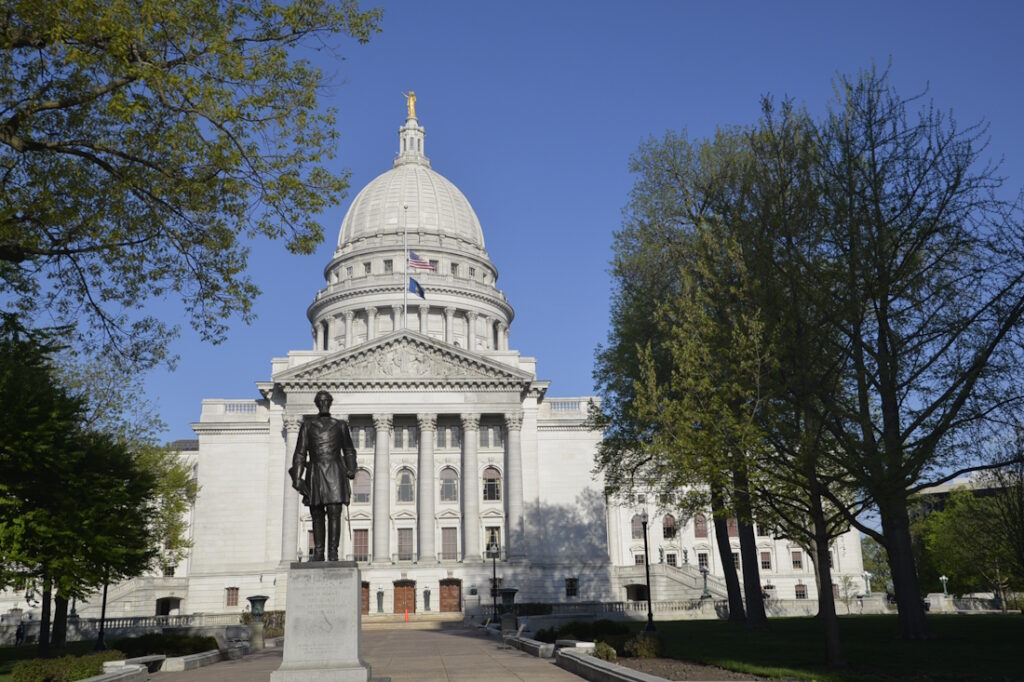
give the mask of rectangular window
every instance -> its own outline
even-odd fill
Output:
[[[578,597],[578,578],[565,578],[565,593],[566,597]]]
[[[829,566],[830,568],[834,568],[834,555],[832,551],[830,550],[828,555],[829,559]]]
[[[756,526],[756,530],[757,536],[762,537],[766,537],[770,536],[770,532],[768,528],[762,524],[758,523]]]
[[[476,271],[474,267],[470,267],[468,268],[469,274],[469,278],[473,279],[474,277],[475,279]]]
[[[442,531],[442,542],[441,559],[446,560],[453,561],[458,559],[457,538],[457,527],[445,527],[441,529]]]
[[[226,606],[238,606],[239,591],[239,587],[227,587],[226,590]]]
[[[443,426],[439,426],[436,431],[436,447],[441,448],[446,447],[446,438],[447,428]]]
[[[795,599],[807,599],[807,589],[805,585],[799,584],[795,586]]]
[[[638,504],[646,504],[646,494],[638,494],[637,498]]]
[[[459,274],[459,265],[456,263],[451,263],[450,266],[450,271],[452,276],[457,277]]]
[[[728,536],[731,538],[738,538],[738,522],[736,518],[727,518],[727,524]]]
[[[369,554],[368,529],[355,529],[353,532],[353,557],[355,561],[360,561],[364,562],[369,560]]]
[[[499,576],[496,580],[492,577],[488,579],[490,584],[490,596],[493,598],[497,596],[497,589],[502,588],[503,578]]]
[[[771,555],[769,551],[764,551],[760,553],[761,569],[766,570],[771,570]]]
[[[384,271],[387,275],[393,272],[393,260],[389,259],[385,259],[383,262],[384,266]]]
[[[346,275],[349,280],[353,277],[353,267],[349,265],[346,269]]]
[[[641,553],[634,556],[635,565],[645,565],[645,554]]]
[[[408,561],[413,559],[413,528],[397,528],[398,542],[398,560],[403,561]]]
[[[836,583],[832,583],[832,591],[833,597],[834,599],[838,599],[840,598],[839,589],[838,585]]]
[[[740,561],[740,554],[737,552],[732,552],[732,557],[734,565],[737,570],[740,569],[741,564]]]
[[[396,450],[403,447],[403,439],[404,427],[396,427],[393,431],[393,440],[394,442],[393,446]]]
[[[364,275],[370,275],[372,271],[371,264],[370,262],[365,262],[363,263]]]
[[[666,563],[671,566],[676,567],[677,565],[677,555],[674,553],[667,553],[665,557],[666,559]]]
[[[802,553],[799,551],[792,551],[792,565],[793,569],[798,570],[802,570],[803,568]]]
[[[489,447],[489,437],[490,427],[486,426],[482,426],[479,432],[479,447],[484,448]]]
[[[501,531],[500,527],[494,526],[489,526],[485,528],[485,548],[487,552],[490,552],[492,547],[497,547],[500,553],[501,541]],[[489,554],[486,558],[491,558]]]
[[[458,502],[458,480],[452,469],[446,469],[441,473],[440,502]]]
[[[435,259],[433,259],[429,260],[429,262],[432,267],[434,272],[437,272],[438,270],[439,265],[439,261]]]
[[[707,552],[699,552],[697,556],[698,560],[698,570],[703,569],[709,569],[709,560]]]

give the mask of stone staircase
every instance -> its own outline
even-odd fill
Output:
[[[428,613],[409,613],[407,622],[404,613],[394,614],[363,614],[361,620],[361,630],[389,630],[396,629],[436,630],[447,628],[462,628],[464,621],[464,614],[460,612],[430,612]]]
[[[658,601],[680,601],[700,599],[703,592],[704,578],[697,568],[688,564],[678,567],[662,564],[651,564],[650,574],[652,598]],[[632,584],[645,585],[646,579],[644,565],[617,567],[617,582],[621,585]],[[723,580],[708,574],[707,582],[708,590],[715,600],[727,598],[727,589]]]

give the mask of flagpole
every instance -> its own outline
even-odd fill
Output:
[[[403,329],[408,329],[407,317],[408,301],[408,294],[410,285],[409,276],[409,258],[408,254],[407,219],[407,214],[408,204],[403,204],[403,211],[404,233],[403,237],[404,251],[404,271],[405,277],[403,303]]]

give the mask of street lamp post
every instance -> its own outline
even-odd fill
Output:
[[[703,578],[703,591],[700,599],[707,599],[712,597],[708,589],[707,585],[707,581],[709,570],[706,565],[699,568]]]
[[[649,558],[648,547],[647,528],[649,517],[645,510],[641,515],[641,521],[643,529],[645,570],[647,588],[648,622],[645,631],[652,632],[656,631],[653,621],[653,614],[651,602],[651,593],[649,569]]]
[[[943,586],[943,595],[948,597],[947,585],[949,578],[945,575],[940,575],[939,579]]]
[[[101,615],[98,634],[97,641],[92,651],[105,651],[107,648],[104,638],[105,632],[105,615],[107,602],[108,584],[108,578],[105,578],[101,609]]]
[[[498,618],[497,595],[498,595],[496,577],[496,560],[500,549],[496,542],[492,542],[488,547],[488,551],[491,555],[492,559],[492,582],[491,587],[493,603],[493,612],[494,618]]]

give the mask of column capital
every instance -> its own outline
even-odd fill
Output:
[[[419,413],[417,416],[417,420],[420,431],[430,431],[432,432],[436,430],[437,415],[433,413]]]
[[[421,304],[419,305],[418,306],[418,310],[423,314],[425,314],[429,313],[429,308],[430,308],[429,304]]]
[[[352,321],[354,317],[355,313],[353,310],[348,310],[344,311],[344,319],[346,320],[346,324]]]
[[[288,414],[284,414],[283,421],[285,430],[290,433],[298,431],[302,423],[303,417],[302,415]]]
[[[454,315],[457,311],[457,308],[453,307],[445,307],[444,310],[445,314],[450,317]]]
[[[505,424],[509,431],[518,431],[521,429],[523,420],[523,410],[517,410],[504,414]]]
[[[479,315],[479,313],[475,311],[471,310],[467,310],[469,311],[466,311],[467,318],[471,321],[472,321],[476,320]]]
[[[498,324],[498,328],[500,332],[503,332],[508,329],[508,324],[503,321],[500,320],[496,323]]]
[[[480,414],[461,414],[460,416],[463,429],[468,431],[471,430],[475,431],[479,430],[480,420]]]
[[[377,312],[377,307],[373,306],[369,306],[365,308],[367,315],[374,316]]]
[[[396,315],[400,314],[404,307],[400,304],[394,304],[391,306],[394,314]]]
[[[376,431],[391,431],[393,423],[393,416],[390,414],[374,414],[372,418]]]

